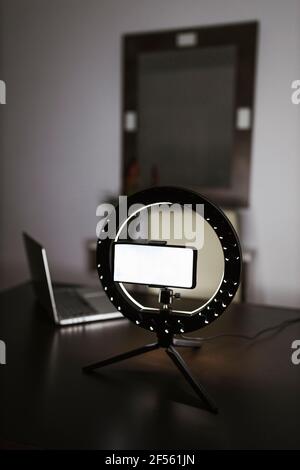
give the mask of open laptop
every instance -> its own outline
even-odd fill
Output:
[[[122,314],[114,308],[108,299],[104,291],[99,289],[85,288],[73,288],[53,287],[51,280],[47,257],[45,248],[27,234],[23,232],[23,238],[32,281],[36,296],[41,305],[45,308],[51,316],[55,324],[62,326],[95,321],[119,318],[124,318]]]

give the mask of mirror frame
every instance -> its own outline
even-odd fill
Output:
[[[248,207],[249,201],[249,191],[252,131],[254,119],[254,101],[258,23],[257,21],[218,26],[194,27],[153,32],[126,34],[122,39],[122,121],[122,184],[123,194],[126,194],[126,173],[129,163],[133,159],[138,159],[137,152],[138,134],[139,130],[138,123],[139,104],[138,99],[138,63],[140,54],[155,52],[176,51],[180,52],[191,48],[196,49],[219,46],[234,45],[237,51],[234,113],[233,120],[233,146],[232,163],[230,171],[230,185],[226,187],[213,187],[193,186],[189,188],[198,191],[224,208]],[[183,37],[195,36],[196,40],[193,44],[178,45],[178,38]],[[248,125],[238,124],[238,115],[246,110],[248,114]]]

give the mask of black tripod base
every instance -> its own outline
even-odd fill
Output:
[[[176,342],[178,346],[200,347],[199,342],[192,340],[173,339],[173,341],[167,346],[162,346],[159,342],[155,343],[152,343],[116,356],[91,364],[82,368],[84,373],[91,373],[95,370],[104,366],[125,360],[135,356],[139,355],[164,347],[168,355],[190,385],[206,406],[209,411],[216,414],[218,411],[217,407],[213,400],[208,395],[203,386],[196,381],[192,375],[188,367],[181,356],[175,348]]]
[[[195,380],[185,362],[173,345],[170,345],[166,350],[168,355],[177,367],[198,396],[200,397],[205,404],[208,410],[214,413],[218,413],[218,408],[214,402],[209,396],[205,389],[200,383]]]
[[[89,373],[94,371],[96,369],[100,368],[104,366],[125,360],[130,358],[159,348],[160,347],[158,343],[151,343],[153,344],[148,344],[139,348],[135,349],[119,355],[114,356],[110,358],[91,364],[87,366],[83,367],[83,372]]]
[[[200,349],[202,346],[201,340],[191,339],[185,339],[177,338],[173,338],[172,342],[173,346],[186,347],[188,347]]]

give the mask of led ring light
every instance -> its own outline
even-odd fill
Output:
[[[120,218],[120,208],[116,208],[117,237],[113,240],[108,238],[98,240],[97,253],[97,263],[98,273],[104,289],[110,300],[123,315],[138,325],[157,333],[157,342],[145,345],[140,348],[83,367],[84,372],[89,373],[101,367],[127,359],[162,347],[182,374],[211,412],[217,412],[217,406],[204,389],[193,377],[183,359],[175,347],[201,347],[201,342],[190,339],[175,338],[174,335],[199,329],[210,323],[220,316],[232,301],[239,285],[241,270],[241,250],[237,236],[231,224],[222,211],[197,193],[184,189],[168,187],[159,187],[143,191],[128,198],[128,205],[139,204],[148,207],[160,204],[177,204],[182,206],[187,205],[196,212],[197,205],[201,205],[201,217],[203,205],[205,219],[215,231],[221,245],[224,258],[224,272],[222,280],[216,292],[210,300],[199,309],[188,315],[169,309],[160,309],[158,314],[152,309],[143,307],[133,299],[122,284],[114,281],[113,260],[114,244],[118,242],[119,234],[134,214],[128,217],[125,221]],[[107,227],[108,219],[104,231]]]
[[[232,301],[240,283],[241,267],[241,250],[239,241],[235,231],[229,220],[222,211],[206,199],[195,192],[186,189],[170,187],[156,187],[139,192],[128,198],[128,207],[134,204],[142,204],[148,207],[161,204],[169,204],[188,205],[197,212],[197,205],[204,205],[204,219],[213,229],[221,245],[224,258],[224,273],[218,289],[210,300],[204,305],[189,315],[174,311],[169,315],[158,314],[154,309],[145,308],[133,300],[121,283],[115,282],[113,278],[113,245],[118,242],[118,237],[121,230],[135,214],[129,216],[125,221],[120,219],[119,207],[116,208],[117,237],[113,239],[97,240],[97,267],[100,280],[108,297],[115,307],[127,318],[143,328],[156,332],[159,337],[167,335],[171,336],[200,329],[215,321],[226,309]]]

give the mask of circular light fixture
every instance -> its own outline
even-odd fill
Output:
[[[156,332],[159,337],[176,335],[200,329],[215,321],[226,309],[232,301],[240,283],[242,255],[239,240],[233,227],[224,213],[216,206],[200,195],[193,191],[181,188],[171,187],[157,187],[142,191],[127,198],[128,207],[137,204],[142,204],[143,208],[136,211],[125,220],[121,220],[120,208],[116,207],[117,234],[114,240],[109,238],[98,240],[97,249],[97,267],[99,278],[108,297],[116,308],[126,317],[137,325],[148,330]],[[222,279],[214,295],[202,306],[187,315],[176,310],[166,316],[161,311],[158,315],[157,310],[142,306],[131,296],[122,283],[114,282],[113,263],[113,245],[118,242],[121,231],[126,225],[139,211],[154,206],[176,204],[182,206],[189,205],[193,211],[197,212],[197,206],[203,205],[205,221],[213,228],[221,246],[224,259],[224,270]],[[103,230],[106,231],[107,224]]]

